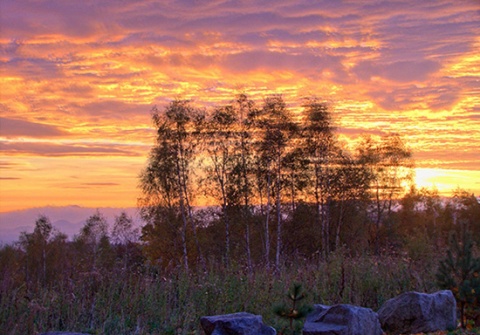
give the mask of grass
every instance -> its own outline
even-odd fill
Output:
[[[285,324],[274,314],[273,305],[284,300],[284,294],[294,282],[301,283],[308,295],[305,301],[310,304],[323,304],[348,303],[371,308],[376,311],[386,300],[406,291],[415,290],[431,293],[436,290],[434,278],[435,269],[399,256],[384,257],[360,256],[352,258],[346,257],[341,252],[332,256],[328,262],[299,262],[274,272],[259,268],[249,272],[238,266],[228,270],[211,268],[207,273],[186,275],[183,271],[175,271],[169,274],[141,272],[133,273],[87,273],[70,280],[59,283],[48,289],[27,290],[24,284],[8,290],[2,290],[0,298],[0,333],[8,335],[21,334],[32,334],[53,330],[75,331],[96,334],[202,334],[199,321],[200,316],[232,313],[242,311],[262,315],[265,323],[281,330]]]

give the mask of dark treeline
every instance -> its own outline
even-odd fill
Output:
[[[416,190],[412,183],[413,165],[412,153],[402,138],[396,134],[360,137],[356,149],[350,151],[338,140],[333,114],[328,104],[316,99],[308,99],[300,110],[292,110],[280,95],[268,96],[259,107],[243,93],[229,104],[206,111],[195,107],[187,100],[173,100],[164,110],[153,109],[152,116],[157,132],[156,142],[151,150],[147,166],[140,175],[140,184],[143,196],[139,201],[140,212],[146,223],[142,236],[145,254],[149,261],[164,268],[182,266],[188,271],[190,267],[205,267],[208,262],[229,266],[232,260],[247,267],[262,266],[275,268],[299,258],[328,260],[330,253],[344,246],[353,254],[366,252],[378,255],[383,252],[402,249],[413,236],[444,243],[457,218],[450,205],[445,206],[435,191]],[[192,205],[203,201],[214,205],[200,210]],[[478,204],[473,196],[462,194],[463,198]]]
[[[116,218],[111,230],[106,219],[98,210],[88,218],[78,234],[71,239],[53,226],[48,217],[42,215],[36,220],[34,229],[32,233],[21,233],[17,242],[13,244],[3,246],[0,250],[0,275],[2,291],[22,287],[28,292],[34,292],[46,287],[53,287],[82,279],[82,276],[86,276],[110,273],[118,275],[136,269],[144,263],[141,248],[138,242],[138,229],[134,227],[132,218],[122,211]]]

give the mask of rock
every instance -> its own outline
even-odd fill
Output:
[[[382,330],[376,313],[370,309],[346,304],[342,304],[329,307],[322,305],[314,305],[315,309],[307,318],[303,330],[303,335],[382,335]]]
[[[316,322],[320,316],[325,311],[330,308],[330,306],[319,304],[315,304],[313,307],[313,311],[309,313],[306,317],[305,323],[306,322]]]
[[[456,301],[451,291],[446,290],[430,294],[414,292],[407,292],[385,302],[378,312],[379,318],[383,329],[394,334],[431,332],[447,330],[456,328]]]
[[[69,332],[55,331],[51,331],[53,332],[49,332],[38,334],[41,335],[90,335],[90,334],[74,332]]]
[[[263,324],[261,316],[243,312],[238,313],[203,317],[200,320],[201,325],[206,334],[207,335],[275,335],[276,333],[275,329]]]

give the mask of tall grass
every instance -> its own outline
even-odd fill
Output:
[[[28,290],[24,285],[0,290],[0,334],[34,334],[51,330],[63,330],[102,334],[202,334],[199,321],[201,316],[245,311],[262,315],[264,322],[278,329],[284,326],[274,314],[272,308],[276,303],[283,301],[284,295],[293,282],[301,283],[308,294],[306,303],[313,304],[320,303],[324,304],[347,303],[378,309],[384,301],[402,292],[413,290],[428,292],[436,290],[434,277],[436,262],[418,264],[400,256],[386,256],[380,257],[366,256],[348,257],[340,251],[332,255],[329,261],[298,261],[277,271],[268,271],[260,267],[251,271],[233,265],[230,270],[211,267],[207,273],[187,274],[180,270],[167,273],[143,271],[135,273],[85,273],[74,279],[58,283],[47,289]]]

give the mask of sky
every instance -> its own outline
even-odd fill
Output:
[[[138,175],[146,163],[148,153],[155,141],[150,112],[153,106],[163,107],[175,98],[186,98],[205,108],[229,102],[236,94],[243,92],[260,103],[267,94],[280,93],[293,109],[306,97],[316,97],[329,101],[338,127],[339,139],[349,146],[363,134],[380,135],[395,132],[404,137],[415,155],[417,186],[433,187],[446,194],[459,187],[480,195],[480,0],[334,1],[330,0],[224,1],[87,0],[83,1],[46,0],[0,0],[0,212],[43,206],[134,207],[139,196]]]

